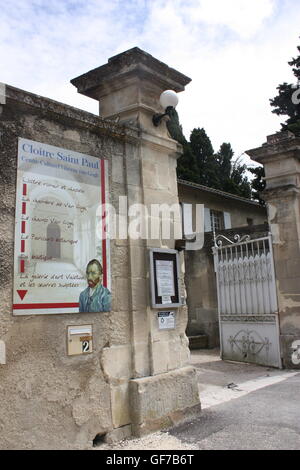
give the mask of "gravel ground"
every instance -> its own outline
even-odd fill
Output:
[[[112,445],[106,444],[102,444],[98,447],[95,447],[94,450],[161,450],[198,450],[198,445],[188,444],[183,442],[179,439],[174,436],[170,436],[168,432],[157,432],[155,433],[141,438],[133,439],[128,439],[121,442],[117,444]]]

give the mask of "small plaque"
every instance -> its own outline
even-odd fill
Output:
[[[91,353],[92,351],[92,325],[83,325],[79,326],[68,326],[68,355],[75,355]]]
[[[160,330],[163,329],[175,329],[175,312],[173,311],[162,311],[157,313],[158,319],[158,325]]]

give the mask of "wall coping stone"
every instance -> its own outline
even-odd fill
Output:
[[[103,118],[87,111],[44,97],[38,95],[9,85],[5,85],[7,100],[11,100],[40,110],[47,114],[51,114],[70,119],[73,125],[76,123],[79,127],[86,127],[111,137],[129,141],[139,141],[140,137],[140,130],[122,124],[118,124],[108,119]]]

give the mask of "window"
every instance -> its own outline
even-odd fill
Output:
[[[205,232],[210,232],[216,230],[232,229],[231,220],[231,215],[229,212],[225,212],[211,209],[205,206],[204,210],[205,222],[204,227],[205,225]]]
[[[220,211],[212,210],[210,210],[210,214],[211,224],[212,230],[220,230],[224,229],[224,213]]]

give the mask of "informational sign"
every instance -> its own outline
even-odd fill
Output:
[[[18,163],[15,232],[13,315],[56,314],[78,312],[98,312],[111,310],[109,242],[106,237],[107,226],[105,207],[108,192],[107,183],[107,161],[66,149],[20,138],[18,146]]]
[[[157,313],[158,319],[158,325],[160,330],[163,329],[174,329],[175,327],[175,312],[169,311],[161,311]]]
[[[171,297],[175,295],[174,276],[174,262],[166,260],[156,260],[156,274],[157,282],[158,296],[162,297],[162,304],[171,303]]]
[[[179,283],[179,270],[178,253],[176,250],[160,249],[150,249],[150,269],[151,291],[152,307],[156,308],[165,307],[176,307],[180,306]]]

